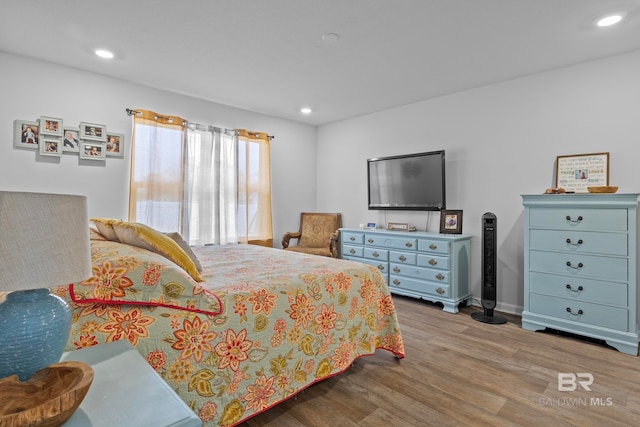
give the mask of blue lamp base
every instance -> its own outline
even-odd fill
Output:
[[[26,381],[37,371],[53,363],[59,362],[69,337],[71,322],[71,311],[69,306],[63,299],[50,293],[48,289],[34,289],[36,290],[15,291],[7,294],[5,302],[0,303],[0,378],[16,374],[21,381]]]

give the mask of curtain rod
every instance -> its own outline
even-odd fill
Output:
[[[225,129],[213,126],[199,124],[187,122],[187,124],[192,124],[196,126],[203,126],[208,128],[212,128],[219,129],[226,131],[233,131],[237,133],[238,132],[232,129]],[[135,109],[126,108],[125,112],[126,110],[127,115],[131,116],[135,114],[135,115],[139,116],[143,113],[141,111],[133,110]],[[271,135],[268,135],[268,138],[271,140],[275,139],[275,136]],[[259,132],[254,132],[248,131],[248,133],[252,134],[256,134]],[[160,116],[162,115],[157,114],[157,117],[164,118],[166,117],[164,116]]]

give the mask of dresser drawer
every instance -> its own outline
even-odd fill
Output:
[[[529,219],[529,226],[534,227],[583,230],[614,231],[626,231],[628,228],[627,209],[582,208],[577,207],[569,208],[560,208],[538,208],[530,210]]]
[[[418,249],[420,252],[440,254],[449,254],[450,249],[449,247],[449,243],[445,241],[434,240],[420,239],[418,242]]]
[[[388,261],[389,255],[389,251],[385,249],[373,248],[365,247],[364,250],[364,254],[365,258],[384,261]]]
[[[364,248],[361,246],[356,246],[346,245],[347,244],[343,245],[343,255],[346,256],[350,256],[363,257],[364,255]]]
[[[379,261],[371,259],[363,258],[361,259],[357,259],[357,261],[371,265],[379,269],[382,273],[387,273],[388,267],[388,262],[384,261]]]
[[[407,276],[423,280],[427,280],[442,283],[449,283],[449,272],[447,271],[399,264],[391,263],[390,266],[390,274]]]
[[[450,262],[450,258],[441,256],[429,255],[418,255],[417,264],[419,266],[434,268],[446,270],[449,270]]]
[[[555,252],[535,251],[531,250],[529,254],[529,259],[530,271],[550,273],[555,273],[579,277],[592,278],[624,282],[628,281],[628,260],[625,258],[620,258],[578,254]]]
[[[398,289],[403,289],[417,292],[423,294],[429,294],[447,298],[450,297],[450,286],[446,283],[441,284],[439,283],[427,282],[420,280],[391,274],[390,276],[389,285],[391,290]]]
[[[417,247],[417,239],[404,237],[403,236],[393,237],[383,235],[379,235],[374,233],[369,233],[365,235],[365,246],[379,246],[387,248],[401,249],[408,250],[415,250]]]
[[[364,234],[360,233],[355,233],[346,231],[342,231],[342,242],[346,244],[348,243],[359,244],[361,244],[360,245],[364,243]]]
[[[583,301],[613,305],[627,306],[628,302],[628,287],[627,283],[600,281],[591,279],[577,278],[532,272],[529,275],[529,286],[531,292],[570,299],[577,301]]]
[[[417,255],[415,253],[403,252],[393,251],[389,251],[389,260],[392,262],[414,265],[416,264]]]
[[[579,253],[595,253],[622,256],[628,255],[628,240],[626,233],[613,233],[561,230],[530,229],[530,249],[569,251]]]
[[[628,313],[626,308],[614,307],[569,299],[549,296],[532,293],[530,296],[530,311],[536,313],[566,320],[581,323],[623,331],[628,330]]]

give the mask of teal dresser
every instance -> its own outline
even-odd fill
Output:
[[[455,235],[421,232],[410,232],[340,228],[340,252],[343,259],[363,262],[377,267],[383,274],[392,293],[443,303],[445,312],[458,313],[458,305],[464,301],[468,306],[471,302],[470,285],[470,235]]]
[[[637,355],[639,338],[638,327],[637,256],[638,194],[544,194],[540,195],[523,195],[524,215],[524,309],[522,315],[522,328],[534,331],[549,328],[603,340],[621,352]]]

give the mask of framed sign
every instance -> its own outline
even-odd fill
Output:
[[[556,188],[561,187],[567,192],[584,193],[588,192],[587,187],[600,186],[609,186],[609,152],[598,153],[558,156],[556,160]]]
[[[462,220],[463,210],[442,210],[440,216],[440,233],[447,234],[462,234]]]

